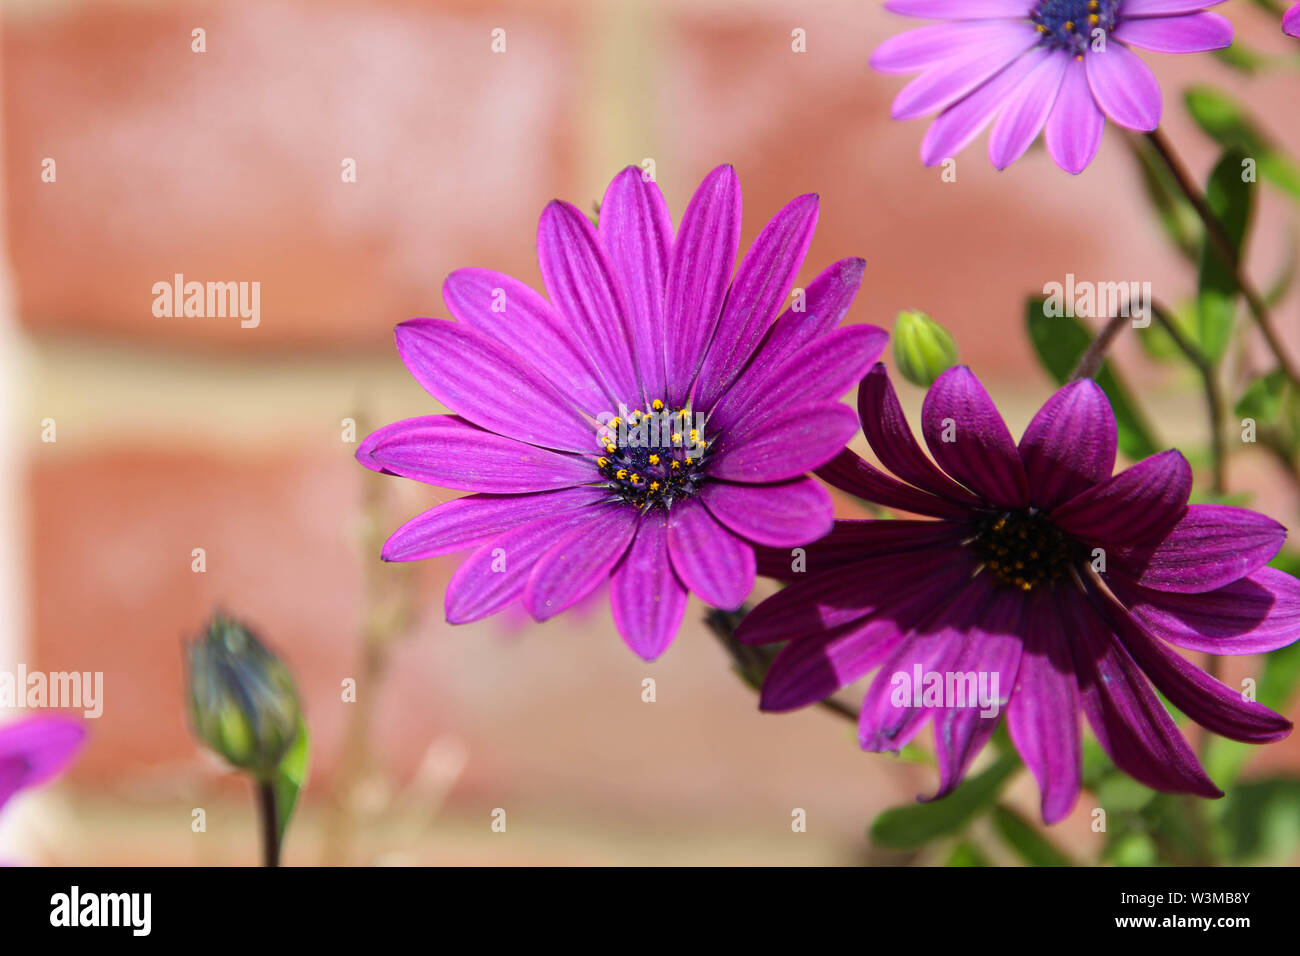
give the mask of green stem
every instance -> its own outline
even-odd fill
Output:
[[[1153,317],[1169,336],[1175,345],[1195,367],[1201,378],[1209,415],[1210,441],[1213,465],[1212,488],[1215,494],[1221,495],[1226,488],[1225,467],[1226,456],[1223,425],[1223,402],[1214,366],[1194,343],[1183,334],[1169,314],[1160,304],[1152,302],[1151,306]]]
[[[1073,382],[1085,378],[1094,378],[1099,371],[1110,346],[1123,328],[1130,320],[1128,316],[1116,315],[1111,317],[1094,338],[1092,342],[1079,360],[1067,381]]]

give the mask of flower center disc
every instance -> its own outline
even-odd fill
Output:
[[[1074,542],[1037,512],[1005,512],[989,516],[978,523],[972,544],[986,566],[1004,582],[1024,591],[1032,590],[1037,585],[1064,577],[1070,565],[1077,560],[1078,550]]]
[[[1097,30],[1108,36],[1115,25],[1120,0],[1041,0],[1029,15],[1040,35],[1040,45],[1053,49],[1062,49],[1080,57],[1093,41]]]
[[[704,437],[705,417],[687,408],[671,410],[658,398],[644,411],[638,409],[609,421],[599,433],[603,452],[596,460],[598,471],[618,498],[644,512],[656,507],[670,508],[674,502],[694,495],[706,477],[703,467],[708,447]]]

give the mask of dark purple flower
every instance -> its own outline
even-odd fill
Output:
[[[1295,37],[1300,37],[1300,3],[1297,3],[1288,9],[1283,15],[1282,24],[1283,31],[1289,35]]]
[[[40,785],[59,775],[71,764],[84,743],[85,731],[80,723],[63,718],[37,717],[0,727],[0,809],[21,790]]]
[[[891,115],[900,120],[940,112],[922,142],[921,159],[931,166],[957,154],[993,121],[988,150],[990,161],[1000,170],[1019,158],[1044,129],[1048,152],[1062,169],[1077,175],[1097,153],[1106,117],[1126,128],[1145,131],[1157,128],[1163,110],[1160,90],[1153,73],[1129,46],[1165,53],[1188,53],[1224,48],[1232,42],[1233,30],[1229,20],[1203,9],[1223,0],[888,0],[886,8],[903,15],[948,21],[908,31],[885,42],[871,56],[872,67],[884,72],[921,72],[895,98]]]
[[[627,645],[650,660],[671,644],[691,591],[718,608],[738,608],[752,588],[755,572],[753,545],[798,545],[825,535],[833,521],[829,493],[806,473],[834,458],[857,428],[855,415],[838,400],[879,356],[887,335],[872,325],[837,328],[859,287],[865,263],[849,258],[830,267],[778,318],[810,244],[819,209],[816,195],[799,196],[771,219],[732,276],[740,235],[741,191],[734,169],[722,165],[707,176],[688,205],[677,236],[660,190],[634,166],[617,175],[604,194],[597,229],[577,207],[555,200],[542,213],[538,233],[539,264],[550,301],[511,277],[479,268],[454,271],[444,283],[444,302],[457,321],[415,319],[397,326],[397,350],[417,382],[455,414],[406,420],[381,429],[364,440],[356,457],[369,468],[473,494],[418,515],[391,536],[382,557],[403,562],[475,548],[453,577],[446,593],[446,619],[455,624],[478,620],[520,599],[534,619],[545,620],[569,608],[608,578],[614,619]]]
[[[1151,687],[1205,728],[1236,740],[1265,743],[1287,735],[1290,723],[1194,666],[1169,646],[1216,654],[1249,654],[1277,649],[1300,637],[1300,581],[1265,565],[1281,547],[1286,529],[1261,514],[1237,507],[1187,504],[1193,476],[1178,451],[1164,451],[1115,475],[1116,424],[1105,394],[1089,379],[1062,387],[1038,412],[1017,446],[987,394],[967,367],[953,367],[937,379],[923,402],[922,429],[933,463],[913,438],[882,364],[862,381],[858,407],[867,441],[894,479],[847,450],[817,473],[833,485],[886,506],[939,520],[838,521],[829,536],[806,549],[807,574],[791,573],[789,555],[763,554],[762,571],[795,582],[747,615],[737,636],[748,644],[794,639],[778,654],[763,686],[762,708],[782,712],[817,701],[878,669],[861,709],[860,744],[867,751],[898,751],[933,719],[942,797],[956,786],[997,725],[1001,706],[984,714],[968,699],[895,696],[914,674],[937,675],[960,690],[964,675],[983,675],[1006,706],[1010,737],[1041,786],[1043,819],[1052,823],[1070,813],[1081,787],[1080,709],[1118,768],[1155,789],[1220,796]]]

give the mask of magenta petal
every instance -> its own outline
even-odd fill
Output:
[[[816,194],[806,194],[790,202],[764,227],[737,270],[712,341],[706,352],[694,392],[698,406],[709,409],[741,371],[768,330],[786,298],[801,267],[816,226],[819,204]]]
[[[1040,63],[1054,58],[1046,48],[1037,48],[1026,52],[965,97],[952,104],[937,117],[925,134],[921,147],[921,161],[928,166],[937,165],[945,159],[954,156],[973,140],[991,121],[1012,94]]]
[[[1300,3],[1291,7],[1284,13],[1282,21],[1282,28],[1285,33],[1294,37],[1300,37]]]
[[[955,20],[990,18],[1027,18],[1029,7],[1024,0],[886,0],[885,9],[898,14],[919,18]]]
[[[1117,446],[1117,427],[1111,407],[1102,389],[1092,380],[1085,379],[1062,387],[1047,401],[1029,424],[1019,444],[1019,450],[1029,479],[1031,504],[1041,509],[1051,509],[1112,476],[1115,463]]]
[[[1112,32],[1113,38],[1129,45],[1161,53],[1189,53],[1210,51],[1225,48],[1231,44],[1233,37],[1232,23],[1222,16],[1212,12],[1199,12],[1192,15],[1122,20]]]
[[[1023,508],[1028,502],[1027,478],[1018,451],[1004,422],[985,390],[968,368],[957,365],[941,374],[928,391],[923,403],[922,430],[928,449],[943,469],[986,500],[1000,507]]]
[[[545,621],[564,611],[592,592],[600,584],[608,579],[614,567],[628,549],[640,520],[634,509],[616,507],[607,510],[599,521],[599,533],[593,533],[592,527],[581,525],[564,536],[537,561],[530,574],[523,593],[524,606],[536,621]]]
[[[975,562],[961,549],[926,545],[926,532],[918,530],[916,546],[899,545],[893,552],[866,552],[869,556],[827,571],[807,576],[765,600],[744,619],[737,631],[737,640],[747,644],[761,644],[790,639],[838,627],[880,612],[917,586],[924,585],[932,595],[942,595],[961,586],[974,570]],[[901,561],[897,553],[906,551],[906,559]]]
[[[628,647],[644,660],[651,661],[660,656],[672,642],[678,630],[687,606],[688,592],[673,570],[668,547],[667,519],[663,512],[657,511],[643,517],[632,544],[613,573],[610,592],[611,608],[616,627]]]
[[[991,163],[998,169],[1004,169],[1021,156],[1041,132],[1055,104],[1070,59],[1066,57],[1050,55],[1041,60],[1030,75],[1023,80],[1007,99],[1007,105],[994,124],[989,137],[988,154]]]
[[[577,487],[546,493],[511,495],[472,495],[441,504],[413,518],[392,534],[383,546],[382,559],[388,561],[414,561],[452,553],[479,544],[496,535],[529,522],[594,504],[609,494],[605,488]]]
[[[769,485],[739,484],[717,481],[706,484],[701,490],[699,497],[711,514],[732,531],[750,541],[774,547],[800,545],[817,540],[830,531],[834,521],[832,500],[825,487],[811,478],[802,478],[794,481]]]
[[[715,168],[698,187],[686,210],[673,248],[666,292],[667,359],[668,395],[665,400],[676,407],[683,404],[715,329],[725,301],[738,249],[742,207],[740,184],[733,168],[728,165]]]
[[[971,48],[999,35],[1005,35],[1005,27],[999,20],[941,22],[909,30],[888,39],[879,45],[870,56],[869,63],[872,68],[885,73],[907,73],[921,71],[947,59],[969,52]]]
[[[803,303],[794,303],[779,316],[745,374],[746,379],[756,367],[765,368],[768,374],[782,366],[786,360],[841,323],[857,295],[865,272],[865,261],[859,258],[846,258],[835,263],[821,272],[806,288]]]
[[[1207,776],[1168,713],[1148,685],[1146,677],[1086,599],[1074,592],[1066,592],[1070,598],[1060,617],[1073,653],[1082,707],[1099,742],[1121,770],[1150,787],[1163,791],[1192,793],[1207,797],[1222,797],[1222,793]]]
[[[941,498],[964,504],[979,504],[979,498],[959,485],[932,463],[915,440],[883,363],[876,365],[861,382],[858,398],[859,415],[867,441],[884,466],[904,481]]]
[[[849,408],[837,402],[820,402],[787,409],[755,423],[748,422],[727,431],[716,441],[715,456],[709,466],[710,475],[722,479],[751,483],[768,483],[789,480],[817,468],[831,460],[847,443],[858,428],[857,418]]]
[[[700,503],[688,500],[675,505],[669,514],[668,531],[668,545],[673,567],[684,584],[708,604],[726,610],[738,609],[752,590],[756,574],[755,557],[751,546],[718,523]]]
[[[1108,118],[1127,128],[1142,131],[1153,130],[1158,126],[1162,111],[1162,99],[1158,82],[1149,67],[1140,58],[1121,43],[1106,44],[1104,52],[1091,51],[1084,59],[1088,81],[1097,103]]]
[[[846,448],[832,460],[816,470],[817,475],[834,487],[882,506],[932,517],[959,519],[969,516],[968,508],[909,486],[882,472]]]
[[[590,459],[551,451],[474,427],[455,416],[439,415],[403,420],[384,427],[369,435],[358,447],[356,458],[368,467],[379,466],[383,471],[441,487],[479,492],[512,493],[547,490],[569,487],[597,480],[598,474]]]
[[[467,268],[452,272],[443,283],[443,296],[448,308],[457,320],[489,336],[508,349],[521,356],[573,400],[578,407],[592,414],[604,411],[621,397],[607,394],[595,364],[583,343],[573,337],[570,324],[543,297],[528,286],[506,275],[485,269]]]
[[[1228,506],[1199,504],[1190,506],[1179,522],[1156,543],[1124,551],[1120,556],[1124,570],[1135,577],[1139,585],[1158,590],[1185,593],[1205,592],[1220,588],[1260,569],[1277,554],[1286,537],[1286,529],[1271,518],[1247,509]]]
[[[673,227],[667,206],[657,184],[636,167],[625,168],[610,184],[599,209],[599,231],[622,287],[630,313],[634,354],[643,387],[651,398],[662,398],[665,392],[664,348],[665,340],[664,299],[673,240]]]
[[[555,200],[548,204],[540,217],[537,236],[539,263],[544,284],[551,300],[572,325],[574,335],[587,346],[598,359],[603,379],[612,394],[622,396],[623,401],[634,402],[642,397],[632,353],[632,333],[626,318],[629,312],[611,262],[598,233],[587,216],[569,203]]]
[[[934,65],[908,83],[897,95],[891,107],[891,115],[898,120],[908,119],[943,110],[970,93],[1037,42],[1038,35],[1026,17],[1023,21],[1005,21],[998,25],[1002,28],[981,43]]]
[[[1230,688],[1143,632],[1131,618],[1111,606],[1107,616],[1119,629],[1126,648],[1140,668],[1171,703],[1208,730],[1234,740],[1256,743],[1272,742],[1287,736],[1291,729],[1291,722],[1255,701],[1244,699],[1241,691]]]
[[[86,736],[85,728],[80,722],[58,717],[40,716],[21,720],[0,728],[0,809],[20,790],[43,784],[66,770],[82,749]]]
[[[1025,625],[1025,640],[1015,689],[1007,712],[1008,728],[1015,747],[1034,776],[1040,789],[1042,819],[1049,824],[1056,823],[1070,813],[1078,799],[1082,777],[1082,752],[1078,689],[1070,650],[1060,619],[1062,610],[1050,592],[1030,599]]]
[[[998,725],[1002,710],[1010,698],[1019,670],[1023,647],[1020,624],[1024,605],[1023,595],[1008,588],[996,587],[990,602],[966,633],[962,649],[953,664],[955,693],[965,695],[965,706],[954,700],[934,716],[936,756],[940,772],[940,787],[932,799],[938,799],[952,792],[962,781],[971,763],[983,748]],[[990,696],[986,707],[979,696],[981,692]]]
[[[930,621],[914,628],[885,662],[869,687],[859,714],[859,742],[862,749],[871,752],[897,752],[905,746],[942,707],[925,705],[923,692],[928,675],[953,673],[955,663],[965,645],[969,631],[990,599],[992,590],[977,578],[954,593],[934,592],[935,599]]]
[[[1194,13],[1225,1],[1223,0],[1123,0],[1122,9],[1123,19],[1139,17],[1167,17],[1173,15]]]
[[[866,555],[896,554],[942,546],[955,549],[968,534],[965,526],[950,522],[902,519],[880,520],[858,520],[844,519],[835,522],[829,533],[810,544],[798,548],[756,547],[759,575],[787,582],[798,581],[846,565],[862,561]]]
[[[1162,535],[1169,531],[1184,515],[1192,483],[1191,468],[1180,452],[1169,450],[1150,457],[1075,496],[1051,512],[1052,521],[1063,530],[1086,541],[1107,545],[1117,545]]]
[[[1300,581],[1277,569],[1264,567],[1245,578],[1204,593],[1180,594],[1131,586],[1119,576],[1111,576],[1108,583],[1145,630],[1164,641],[1191,650],[1223,655],[1263,653],[1289,645],[1300,638]]]
[[[1070,59],[1054,105],[1044,127],[1045,142],[1049,153],[1058,166],[1072,174],[1078,174],[1092,161],[1100,145],[1106,117],[1098,107],[1089,86],[1084,62]]]
[[[459,568],[448,583],[445,595],[445,612],[448,623],[461,624],[477,620],[495,613],[515,600],[523,593],[533,567],[556,543],[557,539],[579,524],[602,521],[616,509],[603,504],[555,515],[550,515],[512,529],[482,544]]]
[[[596,427],[533,366],[486,335],[458,322],[414,318],[397,326],[395,333],[399,356],[421,386],[454,413],[483,428],[532,444],[569,451],[589,452],[596,445]]]

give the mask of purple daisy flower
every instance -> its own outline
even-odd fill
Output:
[[[1283,31],[1289,35],[1295,37],[1300,37],[1300,3],[1289,8],[1283,15],[1282,24]]]
[[[1244,508],[1187,504],[1193,476],[1181,453],[1166,450],[1115,475],[1116,421],[1103,391],[1089,379],[1063,386],[1039,411],[1017,446],[990,399],[968,368],[956,366],[937,378],[924,400],[921,428],[933,462],[914,440],[884,369],[878,364],[860,385],[859,406],[865,437],[893,478],[846,450],[818,473],[831,484],[885,506],[937,519],[838,521],[828,537],[806,549],[807,574],[791,574],[789,555],[770,552],[760,558],[763,572],[794,582],[745,617],[737,636],[748,644],[790,640],[774,660],[762,690],[762,708],[782,712],[817,701],[879,668],[860,711],[859,741],[865,751],[898,751],[932,719],[941,782],[936,797],[951,792],[994,731],[1004,703],[1011,739],[1041,787],[1043,819],[1053,823],[1071,812],[1081,786],[1080,709],[1118,768],[1154,789],[1221,797],[1150,685],[1203,727],[1234,740],[1265,743],[1287,735],[1290,723],[1194,666],[1169,646],[1216,654],[1249,654],[1277,649],[1300,637],[1300,581],[1266,565],[1282,545],[1286,530],[1269,518]],[[974,673],[997,699],[991,713],[953,695],[899,696],[900,675],[938,675],[955,683]]]
[[[417,382],[455,414],[405,420],[375,431],[358,448],[357,459],[371,469],[474,493],[416,516],[391,536],[382,551],[384,560],[414,560],[475,548],[447,586],[446,619],[456,625],[492,615],[518,599],[537,621],[555,617],[609,579],[613,618],[626,644],[645,659],[654,659],[672,643],[691,591],[713,606],[736,609],[750,592],[755,576],[754,545],[791,546],[817,539],[834,521],[828,491],[806,473],[835,457],[858,427],[853,411],[838,401],[878,358],[888,336],[872,325],[837,328],[859,288],[865,263],[849,258],[828,268],[779,316],[811,241],[819,209],[815,194],[795,198],[766,225],[734,273],[741,222],[741,191],[734,169],[726,165],[713,170],[694,193],[677,234],[658,186],[631,166],[612,180],[601,205],[598,228],[575,206],[555,200],[542,213],[538,231],[539,266],[550,301],[507,275],[480,269],[454,271],[443,285],[444,300],[456,321],[414,319],[396,327],[398,353]]]
[[[61,774],[73,761],[84,743],[85,731],[80,723],[62,718],[39,717],[23,720],[0,728],[0,809],[21,790],[40,785]]]
[[[922,72],[897,95],[891,111],[894,119],[908,119],[939,112],[921,144],[921,159],[928,166],[955,155],[992,122],[988,151],[992,164],[1001,170],[1018,159],[1043,130],[1048,151],[1062,170],[1079,174],[1097,153],[1106,117],[1124,127],[1144,131],[1156,129],[1162,114],[1160,87],[1150,69],[1129,47],[1165,53],[1190,53],[1224,48],[1232,42],[1233,30],[1229,20],[1204,10],[1221,0],[891,0],[885,8],[904,15],[948,21],[915,29],[887,40],[871,55],[871,66],[883,72]]]

